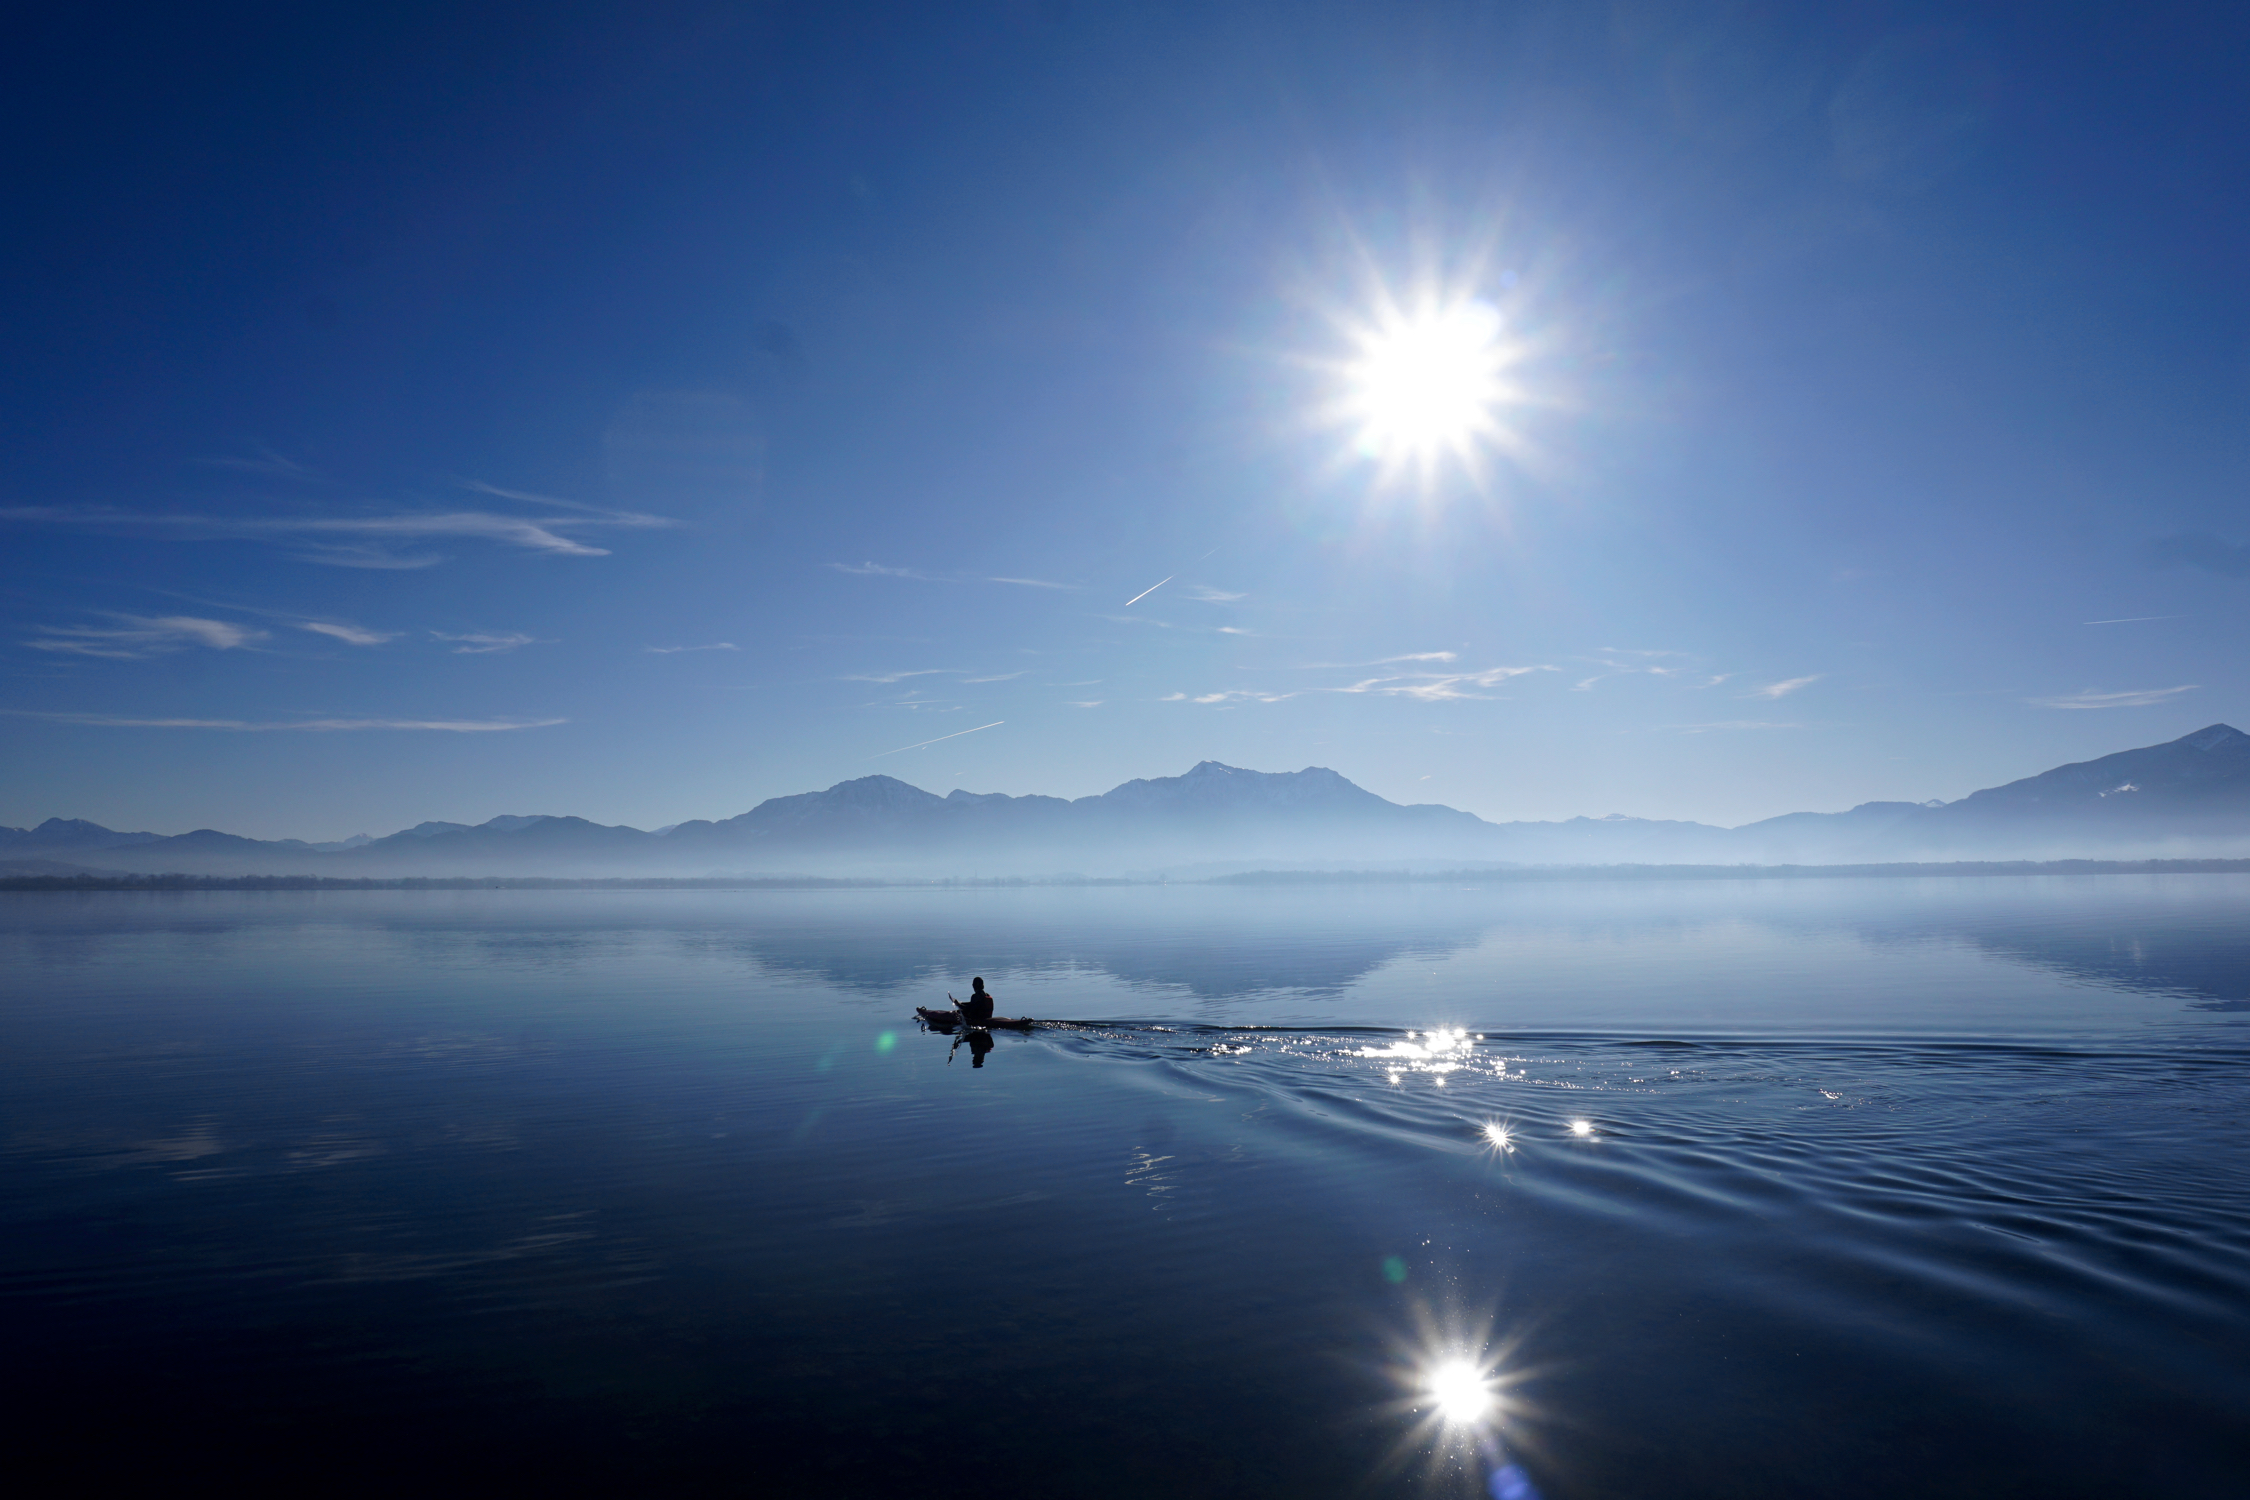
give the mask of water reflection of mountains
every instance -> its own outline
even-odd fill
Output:
[[[2182,1000],[2190,1010],[2250,1013],[2250,880],[2225,875],[1960,881],[1628,883],[1474,889],[1329,887],[1316,891],[999,893],[973,898],[870,892],[752,899],[505,896],[462,902],[376,895],[41,899],[0,907],[0,948],[15,962],[75,968],[99,965],[118,940],[144,945],[293,926],[306,921],[385,936],[437,970],[474,960],[546,968],[625,961],[652,940],[879,997],[962,988],[968,977],[1104,975],[1128,985],[1174,990],[1208,1001],[1287,992],[1311,999],[1341,995],[1405,960],[1433,962],[1487,945],[1492,973],[1504,984],[1520,960],[1566,976],[1580,960],[1601,965],[1651,939],[1718,933],[1730,925],[1798,938],[1844,936],[1873,948],[1935,943],[1959,946],[2070,982]],[[1727,963],[1723,946],[1695,962]]]
[[[2250,938],[2242,930],[2222,931],[2186,926],[2136,925],[2123,931],[2070,931],[1964,927],[1956,936],[1989,953],[2072,980],[2185,999],[2188,1009],[2215,1012],[2250,1012]]]
[[[2052,913],[2030,904],[1998,912],[1949,912],[1939,907],[1881,913],[1668,911],[1528,915],[1447,903],[1430,909],[1362,911],[1355,919],[1334,910],[1213,914],[1190,930],[1175,920],[1050,922],[998,911],[872,924],[848,919],[726,938],[770,970],[875,994],[959,983],[964,974],[1098,972],[1127,983],[1177,988],[1208,1000],[1286,991],[1312,996],[1339,995],[1394,960],[1442,958],[1515,933],[1604,945],[1631,935],[1742,919],[1804,934],[1844,931],[1873,946],[1948,940],[2074,982],[2182,998],[2195,1010],[2250,1012],[2250,923],[2231,922],[2206,907],[2120,912],[2103,919],[2080,910]]]
[[[868,930],[853,923],[729,938],[768,971],[810,978],[849,989],[886,995],[908,989],[960,987],[963,975],[1099,972],[1129,984],[1183,989],[1202,999],[1225,999],[1284,990],[1310,996],[1338,995],[1394,959],[1443,957],[1477,944],[1493,924],[1489,919],[1443,921],[1373,932],[1308,931],[1296,924],[1184,933],[1169,924],[1123,924],[1092,930],[1054,932],[1002,920]]]

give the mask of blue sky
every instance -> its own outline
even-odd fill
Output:
[[[0,454],[0,823],[83,815],[119,827],[316,837],[543,811],[653,827],[880,770],[930,788],[1081,795],[1211,758],[1268,770],[1326,764],[1379,793],[1507,818],[1619,812],[1725,822],[1875,799],[1944,796],[2250,714],[2238,626],[2250,581],[2250,159],[2244,13],[2206,6],[1148,5],[1030,1],[980,6],[361,7],[55,12],[12,48]],[[1474,311],[1498,373],[1463,444],[1416,461],[1365,430],[1364,357],[1384,307]]]

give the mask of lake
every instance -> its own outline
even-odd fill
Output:
[[[329,1492],[480,1489],[942,1496],[2239,1496],[2250,1487],[2250,887],[2240,876],[900,890],[19,894],[0,897],[0,1098],[11,1469],[57,1486],[211,1478]],[[913,1017],[985,976],[1003,1012],[1077,1022],[958,1048]]]

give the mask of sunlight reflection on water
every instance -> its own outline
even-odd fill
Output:
[[[1493,1397],[1486,1373],[1469,1360],[1457,1357],[1444,1360],[1428,1371],[1424,1378],[1424,1391],[1442,1420],[1454,1425],[1469,1425],[1482,1421],[1492,1408]]]
[[[1605,1494],[1909,1493],[1929,1472],[2172,1495],[2223,1494],[2250,1411],[2235,1349],[2250,1341],[2250,1054],[2224,1007],[2244,993],[2229,926],[2250,886],[2218,881],[2168,929],[2123,885],[2042,907],[1955,890],[1909,922],[1904,891],[1688,897],[1691,921],[1602,895],[1270,901],[1197,891],[1118,899],[721,899],[205,900],[0,906],[9,1045],[0,1055],[1,1159],[17,1214],[0,1248],[21,1412],[155,1423],[171,1445],[269,1422],[413,1434],[460,1463],[497,1450],[553,1452],[627,1490],[674,1463],[735,1462],[748,1441],[795,1492],[888,1492],[927,1474],[1033,1473],[1054,1494],[1328,1493],[1369,1473],[1369,1493]],[[997,979],[1012,1014],[1115,1017],[996,1037],[978,1069],[908,1023],[958,957]],[[963,1423],[962,1401],[1003,1404],[1012,1423]],[[1902,1424],[1917,1432],[1913,1465],[1887,1445]]]

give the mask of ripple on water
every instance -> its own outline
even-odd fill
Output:
[[[1648,1042],[1364,1028],[1207,1028],[1175,1024],[1158,1027],[1090,1026],[1041,1033],[1050,1046],[1161,1064],[1198,1084],[1254,1091],[1333,1130],[1487,1161],[1494,1181],[1512,1192],[1620,1209],[1654,1232],[1772,1240],[1779,1221],[1792,1244],[1893,1275],[1974,1286],[1978,1294],[2064,1313],[2094,1292],[2237,1321],[2250,1298],[2250,1132],[2243,1108],[2245,1049],[2087,1048],[1971,1042]]]

